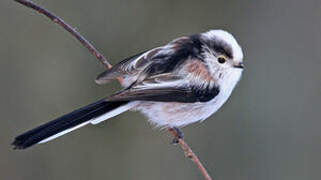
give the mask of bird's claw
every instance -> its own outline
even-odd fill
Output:
[[[179,139],[183,139],[182,140],[184,139],[184,134],[179,128],[175,127],[171,128],[175,131],[176,135],[177,136],[173,138],[175,139],[173,139],[171,144],[175,144],[174,145],[179,143]]]

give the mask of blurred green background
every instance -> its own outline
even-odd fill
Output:
[[[321,0],[296,1],[262,0],[233,1],[219,0],[197,1],[169,0],[157,1],[93,0],[89,1],[61,0],[37,0],[36,2],[54,12],[73,26],[97,47],[113,64],[129,56],[147,49],[164,44],[177,37],[218,28],[230,31],[243,47],[246,67],[243,78],[228,101],[221,110],[202,124],[197,123],[184,128],[186,140],[198,155],[214,179],[263,180],[320,180],[321,176],[321,48]],[[39,145],[24,151],[14,151],[10,145],[14,137],[23,132],[79,107],[101,98],[120,88],[116,82],[106,86],[97,86],[93,80],[104,68],[83,46],[65,31],[44,17],[10,0],[1,0],[0,5],[0,79],[1,83],[0,160],[0,179],[9,180],[44,179],[48,180],[129,179],[203,179],[192,162],[184,158],[181,148],[168,144],[172,139],[166,131],[154,130],[141,114],[129,112],[95,126],[88,126],[44,145]]]

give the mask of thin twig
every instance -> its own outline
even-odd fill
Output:
[[[112,67],[111,65],[103,55],[88,41],[79,33],[72,27],[63,20],[51,12],[37,5],[31,1],[27,0],[13,0],[15,1],[34,10],[35,10],[44,15],[50,19],[54,22],[62,27],[70,33],[78,40],[82,43],[81,44],[87,48],[101,63],[103,63],[106,68],[110,68]]]
[[[79,33],[73,28],[63,20],[54,14],[44,8],[43,8],[28,0],[13,0],[40,13],[44,15],[63,28],[69,32],[73,36],[78,40],[80,41],[82,45],[86,47],[107,69],[110,69],[112,66],[102,54],[87,40]],[[180,145],[184,152],[186,157],[192,160],[198,168],[206,180],[211,180],[211,178],[207,171],[197,156],[188,145],[185,141],[180,138],[178,138],[178,144]],[[169,131],[174,137],[178,137],[178,136],[177,132],[170,128],[169,127]],[[122,82],[122,78],[117,78],[120,83]]]
[[[197,156],[188,145],[183,139],[179,138],[177,133],[174,129],[170,128],[168,128],[168,131],[175,137],[177,137],[178,143],[181,147],[183,150],[185,154],[185,157],[191,159],[199,169],[202,174],[206,180],[212,180],[206,169],[201,162]]]

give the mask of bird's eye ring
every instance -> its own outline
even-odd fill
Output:
[[[226,62],[226,58],[223,56],[219,56],[217,59],[220,64],[222,64]]]

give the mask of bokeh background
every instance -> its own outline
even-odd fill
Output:
[[[321,176],[321,32],[321,0],[315,0],[265,0],[230,1],[222,0],[195,1],[171,0],[156,1],[102,0],[79,1],[71,0],[36,0],[36,2],[57,14],[73,26],[97,47],[113,64],[126,57],[150,48],[161,45],[177,37],[218,28],[230,31],[243,47],[246,67],[243,78],[227,103],[217,113],[202,124],[197,123],[184,128],[186,140],[198,155],[214,179],[261,180],[319,180]],[[0,179],[9,180],[44,179],[48,180],[129,179],[203,179],[192,162],[185,158],[179,146],[170,145],[171,137],[166,131],[153,130],[144,117],[137,113],[126,113],[96,126],[88,126],[44,145],[39,145],[24,151],[14,151],[10,145],[14,137],[23,132],[79,107],[101,98],[121,88],[116,82],[106,86],[97,86],[93,80],[104,68],[84,47],[69,34],[43,16],[10,0],[1,0],[0,5],[0,98]]]

